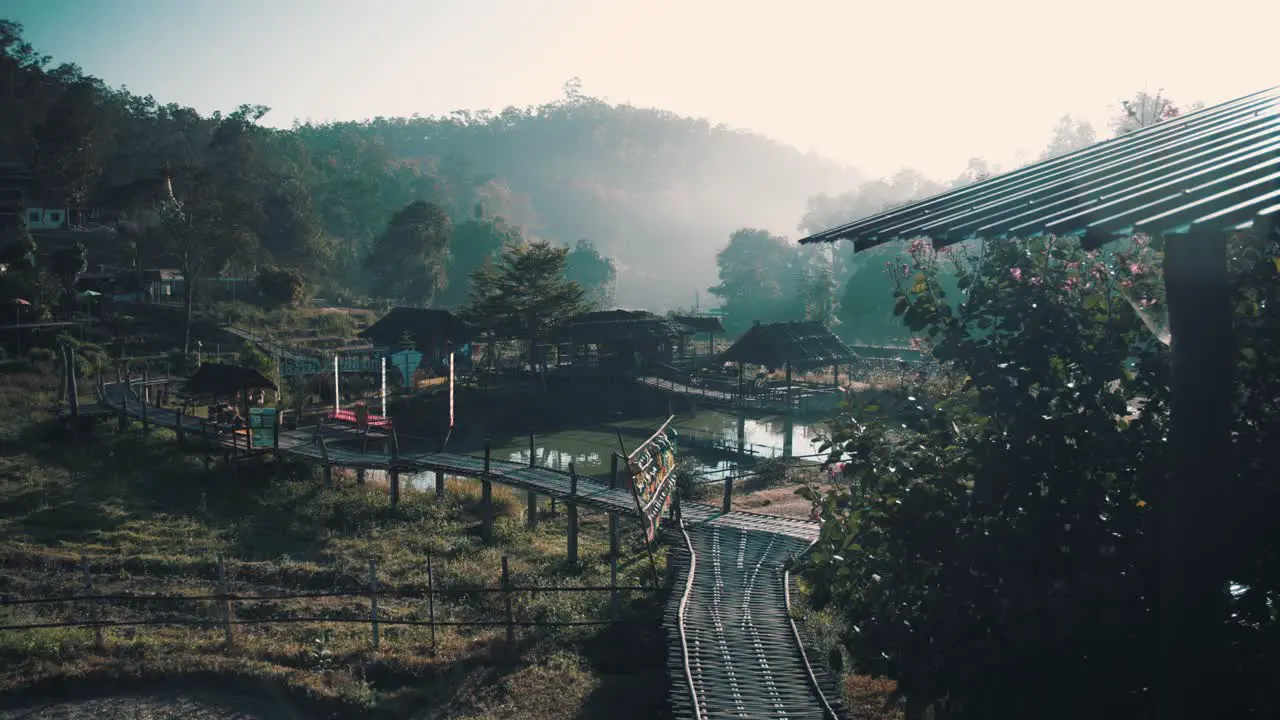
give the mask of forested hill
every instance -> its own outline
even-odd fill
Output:
[[[559,241],[589,239],[618,265],[617,300],[622,305],[665,307],[691,304],[695,293],[716,283],[715,255],[732,231],[745,225],[792,234],[810,196],[853,188],[860,180],[857,172],[756,135],[663,111],[604,103],[570,91],[558,102],[527,109],[510,108],[500,113],[456,113],[444,118],[398,118],[300,128],[309,137],[351,133],[382,142],[398,158],[439,174],[449,167],[489,181],[481,190],[488,211],[523,227],[529,234]]]
[[[457,306],[467,301],[470,274],[507,241],[523,236],[583,249],[571,263],[583,278],[611,279],[616,264],[616,288],[598,288],[603,302],[657,309],[686,305],[718,280],[715,256],[733,230],[748,225],[791,235],[811,195],[846,190],[859,182],[856,172],[764,138],[657,110],[611,105],[582,95],[572,80],[562,98],[542,106],[491,113],[458,111],[446,117],[385,119],[274,128],[263,125],[270,109],[250,104],[211,115],[103,83],[77,66],[57,64],[24,41],[20,24],[0,20],[0,96],[6,99],[0,118],[0,161],[30,164],[29,207],[70,208],[76,221],[86,218],[117,231],[119,248],[135,266],[174,267],[196,278],[280,269],[305,276],[312,290],[336,297],[372,295],[400,302]],[[388,223],[418,200],[445,208],[444,247],[418,239],[379,260],[400,262],[408,286],[430,289],[390,297],[365,266],[379,237],[410,237]],[[0,215],[0,243],[21,257],[20,230]],[[429,218],[416,209],[401,217]],[[183,228],[162,226],[181,217]]]

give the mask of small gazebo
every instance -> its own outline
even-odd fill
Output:
[[[643,310],[616,309],[589,312],[576,316],[557,328],[554,335],[556,343],[572,345],[574,355],[593,345],[596,349],[601,366],[623,371],[638,369],[653,363],[670,363],[674,353],[674,345],[678,338],[691,332],[689,328],[680,325],[671,319]]]
[[[191,399],[202,398],[225,400],[239,398],[242,415],[247,418],[249,414],[249,393],[254,390],[266,390],[278,392],[278,386],[256,369],[236,365],[217,363],[203,363],[186,382],[185,391]]]
[[[739,372],[739,394],[743,392],[743,365],[748,364],[763,366],[771,370],[784,369],[786,374],[787,394],[790,402],[792,394],[792,370],[804,371],[828,367],[833,368],[838,381],[840,365],[850,364],[856,360],[856,353],[820,322],[812,321],[763,323],[757,322],[720,356],[723,361],[738,363]]]
[[[689,339],[705,333],[710,347],[709,353],[713,358],[716,354],[716,334],[723,335],[725,330],[720,318],[714,315],[689,315],[673,314],[670,319],[684,329],[678,340],[678,357],[683,360],[686,356],[687,344]]]

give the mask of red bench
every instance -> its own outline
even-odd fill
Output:
[[[353,425],[358,425],[356,414],[352,410],[346,409],[341,409],[336,411],[332,411],[326,414],[326,420],[338,422]],[[368,424],[370,428],[390,430],[392,426],[392,418],[370,414],[368,417]]]

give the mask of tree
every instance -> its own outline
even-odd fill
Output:
[[[506,245],[523,243],[523,239],[519,230],[509,225],[501,218],[490,218],[485,215],[483,203],[475,203],[470,218],[454,227],[449,246],[448,284],[443,290],[439,298],[440,305],[452,307],[463,305],[467,301],[471,276],[489,260],[498,255]]]
[[[569,249],[541,241],[523,245],[509,245],[495,262],[487,263],[473,274],[471,301],[462,316],[474,325],[499,336],[523,338],[527,344],[527,357],[531,368],[538,366],[537,345],[554,327],[583,312],[588,308],[581,285],[566,278]]]
[[[613,260],[602,255],[589,239],[579,239],[567,257],[566,277],[578,283],[585,290],[587,302],[600,309],[612,305],[616,286],[617,269]]]
[[[1048,146],[1041,155],[1040,160],[1048,160],[1090,146],[1096,142],[1096,132],[1088,122],[1075,119],[1068,113],[1060,119],[1058,124],[1054,129],[1052,138]]]
[[[297,306],[305,301],[309,290],[305,276],[300,271],[293,269],[271,268],[263,268],[259,270],[256,280],[259,292],[268,307]]]
[[[803,313],[803,302],[798,293],[801,275],[796,249],[783,238],[770,234],[767,230],[744,228],[732,233],[728,244],[716,256],[720,283],[708,291],[721,299],[728,325],[738,330],[748,329],[754,321],[767,322],[781,320],[798,319]]]
[[[1121,111],[1112,123],[1116,135],[1120,135],[1157,124],[1179,116],[1184,113],[1172,100],[1164,96],[1162,88],[1153,95],[1145,91],[1139,91],[1130,99],[1121,101]],[[1193,111],[1204,107],[1201,102],[1190,107]]]
[[[821,506],[824,525],[806,578],[816,584],[819,601],[837,607],[847,621],[846,645],[860,672],[890,675],[907,699],[911,717],[932,704],[949,719],[1019,716],[1070,718],[1085,714],[1117,718],[1149,716],[1146,695],[1134,690],[1150,686],[1155,632],[1151,591],[1156,567],[1148,504],[1158,500],[1166,465],[1168,356],[1134,308],[1159,302],[1159,245],[1144,238],[1110,254],[1083,251],[1075,240],[1051,239],[987,241],[981,259],[961,251],[934,252],[924,240],[914,242],[895,277],[895,312],[939,364],[938,380],[911,384],[875,403],[852,408],[831,425],[831,462],[844,462],[844,487],[827,494],[806,493]],[[948,293],[939,281],[939,271],[948,265],[963,293]],[[1088,682],[1089,710],[1080,705],[1079,687]]]
[[[449,246],[453,228],[448,216],[441,207],[433,203],[416,201],[403,208],[392,217],[385,232],[376,239],[365,264],[373,279],[374,294],[420,306],[430,306],[439,292],[446,287]]]
[[[50,273],[58,279],[63,295],[63,308],[64,314],[69,314],[75,303],[75,287],[80,277],[88,268],[87,250],[83,243],[76,241],[71,247],[60,249],[54,253],[51,263]]]

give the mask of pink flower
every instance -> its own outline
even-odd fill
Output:
[[[1022,272],[1020,268],[1011,268],[1011,274],[1012,278],[1016,281],[1022,281]]]
[[[1141,274],[1145,269],[1141,265],[1137,263],[1129,264],[1129,271],[1134,274]]]
[[[910,243],[909,248],[909,253],[913,255],[919,254],[925,251],[926,242],[924,238],[917,238]]]

